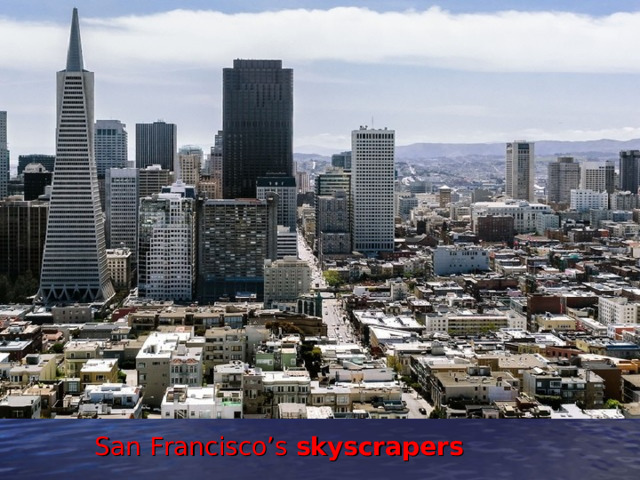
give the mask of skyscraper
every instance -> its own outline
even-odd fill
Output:
[[[394,130],[378,129],[369,129],[363,127],[352,132],[352,157],[351,190],[353,210],[353,226],[352,230],[354,250],[365,253],[376,253],[382,251],[393,251],[394,245],[394,183],[395,175],[394,164],[395,134]]]
[[[99,178],[104,178],[108,169],[113,168],[126,168],[128,157],[128,135],[125,129],[126,125],[117,120],[97,120],[95,126],[95,156],[97,172]]]
[[[199,209],[199,241],[201,246],[199,250],[198,299],[201,303],[214,302],[225,296],[233,298],[239,293],[249,293],[255,295],[257,300],[262,300],[264,284],[264,259],[275,260],[277,255],[277,195],[269,191],[266,200],[248,199],[228,200],[207,200],[201,203]]]
[[[193,198],[189,198],[184,195],[184,184],[174,184],[167,193],[155,194],[140,200],[139,223],[139,247],[138,254],[139,296],[159,300],[191,301],[195,276],[195,202]]]
[[[56,159],[43,258],[40,289],[38,296],[39,301],[46,304],[57,303],[106,301],[115,294],[109,275],[105,250],[105,242],[94,154],[94,74],[84,69],[77,9],[74,8],[67,59],[66,69],[57,73],[57,106]]]
[[[640,150],[632,150],[628,151],[620,151],[619,165],[620,191],[629,191],[632,193],[636,194],[640,185]]]
[[[125,168],[119,169],[113,168],[106,171],[105,188],[105,230],[107,248],[115,249],[126,246],[132,252],[131,261],[137,264],[137,240],[138,218],[138,170],[134,168]]]
[[[0,200],[8,196],[8,188],[10,169],[10,155],[7,143],[7,111],[0,111]]]
[[[535,178],[535,166],[534,143],[523,141],[515,141],[506,145],[506,161],[505,184],[505,192],[508,197],[516,199],[526,200],[530,202],[535,202],[535,196],[534,184]]]
[[[592,163],[583,163],[581,166],[581,177],[580,188],[584,190],[591,190],[597,192],[603,192],[612,193],[615,189],[615,166],[613,161],[607,160],[604,165],[591,162]]]
[[[293,69],[283,69],[281,60],[234,60],[234,67],[223,69],[223,198],[255,198],[257,178],[276,174],[293,175],[292,129],[293,119]]]
[[[175,171],[177,158],[177,126],[174,124],[168,124],[162,121],[158,121],[151,124],[136,124],[136,168],[144,168],[151,165],[159,164],[164,170]]]
[[[570,190],[579,188],[580,178],[580,164],[574,161],[574,157],[558,157],[556,161],[548,164],[547,194],[547,202],[565,205],[569,205],[571,196],[570,195]]]

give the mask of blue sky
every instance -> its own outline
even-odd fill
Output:
[[[640,1],[422,1],[233,1],[66,1],[4,0],[0,5],[0,44],[8,46],[0,51],[0,110],[7,110],[12,164],[21,153],[53,153],[55,130],[55,71],[63,69],[72,6],[78,3],[86,68],[96,73],[96,118],[115,118],[127,123],[133,152],[135,123],[161,119],[178,124],[179,144],[198,144],[207,150],[221,124],[221,69],[232,65],[233,58],[281,58],[284,66],[294,68],[295,94],[295,149],[299,152],[329,153],[349,148],[350,131],[363,124],[395,128],[398,145],[419,142],[501,142],[515,139],[544,140],[630,139],[640,137],[640,50],[637,46],[640,29]]]

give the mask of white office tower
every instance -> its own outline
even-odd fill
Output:
[[[354,250],[365,253],[372,254],[382,251],[393,251],[394,245],[394,164],[395,132],[391,130],[379,130],[363,127],[352,132],[352,184],[353,226],[352,230]]]
[[[95,126],[95,156],[97,173],[99,178],[104,178],[108,170],[112,168],[126,168],[128,161],[128,135],[125,129],[126,125],[117,120],[97,120]]]
[[[155,194],[140,200],[139,223],[138,277],[138,293],[139,297],[161,300],[188,301],[192,300],[193,286],[195,279],[195,200],[186,196],[181,192]]]
[[[113,168],[106,171],[105,188],[105,231],[107,248],[115,249],[125,247],[131,251],[131,263],[137,263],[137,240],[138,218],[138,168]]]
[[[535,177],[535,165],[534,142],[516,141],[506,145],[505,191],[507,198],[526,200],[530,202],[535,202],[535,191],[534,187]]]
[[[7,143],[7,111],[0,111],[0,200],[8,196],[8,185],[10,174],[10,155]]]
[[[92,72],[84,71],[77,9],[73,9],[73,14],[66,69],[57,73],[57,108],[56,157],[41,275],[40,289],[37,300],[45,304],[77,302],[103,302],[115,295],[107,265],[104,231],[94,155],[94,77]]]

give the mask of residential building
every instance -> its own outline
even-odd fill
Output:
[[[38,201],[24,201],[17,197],[11,197],[0,202],[0,275],[7,275],[11,280],[20,275],[30,272],[34,278],[39,278],[46,235],[47,221],[49,203]]]
[[[547,202],[567,206],[570,202],[570,190],[579,188],[580,180],[580,164],[575,161],[573,157],[557,157],[556,161],[548,164],[547,171]]]
[[[608,208],[609,196],[606,191],[599,191],[580,189],[571,190],[570,195],[570,209],[582,212],[587,212],[590,210],[603,210]]]
[[[11,383],[25,386],[41,382],[52,381],[56,379],[57,371],[57,356],[54,354],[46,354],[34,353],[25,356],[19,365],[12,366],[9,371],[9,379]]]
[[[352,166],[351,189],[353,214],[352,219],[353,250],[369,254],[375,254],[382,251],[393,251],[394,245],[394,190],[395,170],[394,166],[395,146],[395,132],[391,130],[379,130],[363,127],[352,132]]]
[[[624,297],[609,297],[599,296],[598,301],[598,321],[604,325],[613,324],[634,324],[640,322],[640,313],[639,304],[634,302],[630,302],[628,298]]]
[[[104,347],[104,342],[98,341],[70,341],[65,344],[64,349],[64,366],[65,376],[69,378],[79,378],[82,369],[85,363],[89,360],[101,358]]]
[[[534,143],[525,141],[516,141],[506,144],[506,158],[505,191],[507,197],[514,199],[532,202],[536,201],[534,188],[535,178],[535,162]]]
[[[275,261],[265,260],[264,271],[264,303],[267,308],[271,308],[272,305],[289,304],[295,305],[299,296],[309,292],[311,288],[311,269],[306,260],[298,260],[297,257],[285,257],[284,259]]]
[[[85,387],[88,385],[93,385],[107,383],[116,383],[118,380],[118,364],[117,359],[89,359],[83,364],[79,374],[81,387]]]
[[[242,418],[242,390],[230,392],[218,389],[217,386],[208,387],[181,385],[175,385],[167,388],[161,404],[161,418],[166,419],[237,419]]]
[[[298,238],[295,229],[293,231],[288,227],[277,225],[277,259],[281,259],[287,256],[291,256],[298,257]]]
[[[160,165],[162,169],[170,171],[175,171],[177,167],[176,163],[177,159],[177,125],[161,121],[157,121],[153,123],[136,124],[136,168],[143,169],[152,165]]]
[[[128,167],[128,135],[125,129],[127,126],[118,120],[97,120],[95,124],[95,157],[97,174],[99,178],[104,178],[108,170],[112,168],[124,168]]]
[[[106,247],[112,249],[126,247],[131,251],[131,262],[137,264],[138,234],[138,201],[139,195],[138,170],[134,168],[114,168],[106,170],[105,189],[105,223]]]
[[[472,224],[475,230],[478,217],[490,215],[498,216],[509,215],[514,218],[514,223],[513,227],[516,233],[527,233],[536,232],[537,216],[546,213],[552,213],[551,207],[547,205],[514,200],[507,200],[503,202],[478,202],[471,205],[471,212]]]
[[[531,396],[539,395],[560,397],[563,403],[573,403],[580,402],[584,408],[602,408],[604,404],[604,380],[595,373],[579,369],[574,366],[568,367],[564,366],[555,368],[548,367],[544,369],[536,368],[524,372],[523,377],[522,391]]]
[[[160,406],[167,388],[171,385],[171,381],[182,378],[180,373],[172,374],[172,360],[179,347],[185,345],[192,337],[190,330],[171,333],[152,332],[147,338],[136,356],[136,369],[138,373],[138,381],[144,390],[144,403],[156,407]],[[202,348],[192,351],[188,350],[180,356],[180,366],[188,365],[182,362],[192,360],[194,366],[198,363],[202,364]],[[195,385],[202,385],[202,377],[199,382]],[[199,349],[201,355],[197,354]]]
[[[256,183],[258,178],[276,174],[293,175],[292,127],[293,123],[293,69],[282,69],[282,60],[247,60],[235,59],[232,68],[224,68],[223,73],[223,191],[225,199],[244,198],[254,198],[256,194]]]
[[[19,419],[29,418],[33,419],[37,419],[41,418],[41,397],[38,395],[13,395],[8,395],[0,400],[0,419],[10,418]]]
[[[282,226],[289,227],[291,232],[296,232],[297,195],[297,191],[294,177],[278,176],[272,176],[268,177],[261,177],[257,178],[257,183],[256,198],[262,200],[266,200],[266,193],[272,192],[278,195],[277,219],[277,224]]]
[[[330,195],[322,195],[316,197],[316,213],[317,247],[318,253],[321,259],[328,255],[345,255],[351,253],[351,234],[350,215],[349,211],[350,205],[350,201],[347,192],[343,190],[337,190]]]
[[[277,255],[277,203],[275,194],[268,193],[266,201],[254,199],[220,200],[206,200],[200,204],[199,221],[199,241],[201,246],[199,250],[198,298],[201,303],[212,303],[223,297],[233,299],[246,293],[262,301],[264,282],[264,259],[275,260]]]
[[[239,373],[242,376],[243,369],[237,366],[247,361],[247,334],[245,328],[232,328],[227,325],[223,327],[215,327],[207,328],[204,336],[205,340],[204,351],[204,373],[209,379],[213,378],[216,383],[221,383],[223,388],[234,388],[240,385],[232,385],[226,381],[216,380],[214,370],[223,365],[232,365]],[[224,371],[215,370],[219,373]]]
[[[119,383],[103,383],[101,384],[90,384],[86,386],[80,400],[79,409],[79,417],[93,417],[111,419],[118,418],[137,419],[142,418],[142,389],[138,386],[131,386]]]
[[[124,248],[106,249],[108,267],[113,285],[116,290],[128,290],[131,288],[132,278],[132,253],[129,248],[123,247]]]
[[[172,193],[159,193],[140,200],[139,223],[138,296],[158,300],[167,300],[188,301],[192,299],[196,272],[195,223],[195,199],[184,196],[182,185],[178,183],[169,188]]]
[[[445,276],[454,274],[480,272],[489,270],[489,256],[487,251],[481,247],[469,246],[437,246],[433,251],[433,274],[439,276]]]
[[[94,73],[84,70],[77,9],[74,8],[66,68],[57,74],[57,115],[56,158],[39,290],[37,300],[45,304],[81,302],[106,302],[115,294],[108,272],[105,248],[105,240],[94,155]]]

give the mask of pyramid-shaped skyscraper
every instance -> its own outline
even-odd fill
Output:
[[[55,304],[77,302],[103,302],[115,295],[108,270],[105,248],[105,241],[94,152],[94,74],[84,69],[77,9],[73,9],[73,14],[66,69],[57,73],[57,106],[56,157],[42,267],[40,289],[37,301],[44,304]]]

